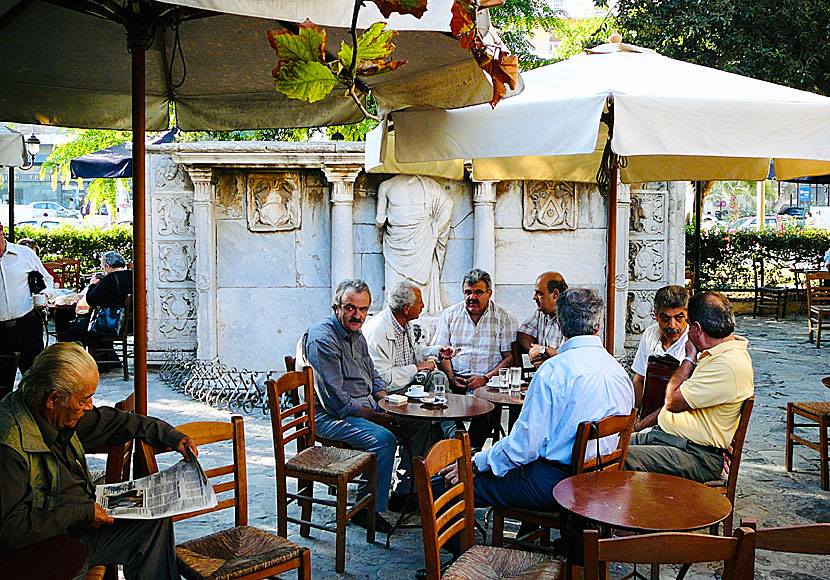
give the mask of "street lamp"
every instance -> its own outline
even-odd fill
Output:
[[[36,155],[40,152],[40,140],[33,134],[25,141],[26,147],[26,151],[29,158],[28,163],[20,167],[20,169],[25,170],[31,169],[34,165]]]

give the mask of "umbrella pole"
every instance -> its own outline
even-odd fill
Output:
[[[14,166],[9,166],[9,186],[8,184],[9,195],[8,201],[9,207],[9,226],[8,231],[5,236],[8,240],[10,242],[14,243],[15,239],[14,230],[14,217],[15,195],[15,170]]]
[[[608,202],[607,254],[606,313],[605,336],[605,348],[613,357],[615,350],[616,278],[616,259],[617,249],[616,245],[617,231],[617,193],[618,171],[617,163],[612,160],[607,198]]]
[[[694,282],[692,292],[697,293],[700,288],[700,269],[701,223],[703,185],[703,181],[695,181],[694,216],[694,247],[693,262]]]
[[[134,248],[133,252],[134,302],[134,384],[136,412],[147,416],[147,329],[146,274],[145,211],[145,145],[144,141],[145,129],[145,48],[131,44],[132,82],[133,200]]]

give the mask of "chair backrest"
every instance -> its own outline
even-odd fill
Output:
[[[53,272],[55,276],[53,282],[55,288],[64,288],[64,274],[63,269],[64,265],[60,262],[56,261],[51,262],[44,262],[43,264],[44,268]]]
[[[726,454],[730,465],[728,474],[726,494],[728,499],[734,504],[734,499],[737,482],[738,473],[748,425],[754,403],[754,397],[750,397],[743,402],[741,407],[740,418],[730,446],[726,451]]]
[[[830,272],[805,272],[808,308],[813,306],[830,304],[830,285],[827,286],[823,285],[823,281],[830,281]]]
[[[636,409],[628,415],[621,415],[609,416],[597,421],[586,421],[579,424],[572,453],[571,467],[574,475],[599,469],[603,470],[616,471],[622,470],[625,460],[634,423],[636,419]],[[601,462],[595,457],[586,460],[589,445],[595,445],[599,439],[619,433],[618,444],[614,450],[601,456]]]
[[[80,260],[68,258],[62,258],[56,261],[61,264],[61,275],[62,287],[75,289],[79,288],[80,284],[81,264]]]
[[[297,440],[297,452],[313,446],[316,440],[313,401],[313,371],[309,366],[301,371],[291,371],[286,373],[276,381],[270,380],[266,381],[266,385],[272,428],[275,458],[278,478],[283,478],[282,470],[285,464],[285,447],[293,441]],[[287,392],[287,401],[290,407],[286,409],[281,408],[280,399]],[[303,396],[298,395],[302,388]]]
[[[672,376],[680,364],[673,357],[665,356],[652,356],[648,357],[648,364],[644,381],[643,395],[640,407],[640,417],[646,417],[664,405],[666,388]]]
[[[686,533],[663,533],[608,539],[599,539],[598,530],[585,530],[583,536],[585,580],[600,580],[600,562],[615,562],[645,564],[686,564],[721,561],[725,562],[723,580],[752,580],[754,576],[754,547],[755,533],[749,528],[737,528],[732,536],[725,537]]]
[[[754,284],[756,291],[765,286],[765,264],[763,256],[755,255],[753,257],[753,272]]]
[[[755,549],[760,550],[805,554],[824,555],[830,555],[830,523],[822,523],[770,528],[758,528],[755,519],[741,518],[741,527],[749,528],[755,531]]]
[[[457,431],[456,438],[441,441],[433,446],[425,458],[417,457],[413,460],[413,470],[417,486],[423,530],[425,561],[428,580],[440,580],[440,548],[456,534],[460,534],[460,548],[463,553],[473,545],[474,537],[474,509],[470,442],[468,434],[464,431]],[[433,477],[444,478],[437,473],[455,462],[458,467],[459,481],[435,499],[432,484]]]
[[[130,479],[131,460],[134,442],[131,440],[124,444],[116,445],[109,445],[95,451],[96,453],[107,452],[105,483],[119,483]],[[133,392],[127,397],[113,406],[117,409],[126,412],[135,412],[135,397]]]
[[[14,385],[20,353],[16,352],[10,355],[0,355],[0,399],[12,391]]]
[[[213,508],[175,516],[172,520],[177,521],[224,509],[235,508],[235,526],[248,525],[247,477],[244,430],[243,420],[241,416],[232,416],[230,422],[218,421],[207,421],[187,423],[176,427],[179,431],[192,438],[200,449],[207,445],[228,441],[232,442],[233,464],[205,469],[205,474],[209,480],[222,477],[222,482],[212,484],[214,491],[217,495],[218,505]],[[140,450],[149,474],[158,472],[156,455],[172,451],[172,449],[155,448],[141,441]],[[233,497],[223,497],[226,493],[231,493]],[[231,476],[229,481],[225,476]]]

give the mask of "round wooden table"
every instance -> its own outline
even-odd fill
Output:
[[[489,401],[495,405],[522,406],[524,402],[524,397],[501,393],[498,388],[492,388],[485,386],[475,389],[474,393],[476,397]],[[526,387],[522,388],[522,392],[526,393],[527,389]]]
[[[636,532],[690,531],[709,527],[722,521],[731,513],[732,506],[729,500],[718,490],[690,480],[662,474],[626,471],[602,471],[582,474],[565,479],[554,488],[553,494],[556,501],[566,510],[593,522]]]
[[[418,401],[409,399],[407,403],[401,404],[393,404],[381,399],[378,404],[381,409],[391,414],[407,417],[438,421],[443,420],[463,420],[486,414],[494,409],[493,403],[477,397],[453,394],[447,394],[447,402],[440,406],[425,405]]]

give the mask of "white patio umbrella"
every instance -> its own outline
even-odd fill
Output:
[[[664,57],[649,50],[620,43],[608,43],[558,63],[524,73],[525,91],[494,109],[478,106],[452,111],[403,111],[390,114],[391,121],[375,130],[366,149],[376,155],[366,161],[367,169],[373,172],[409,171],[408,162],[445,172],[455,160],[471,160],[474,180],[536,179],[588,182],[609,181],[608,208],[616,206],[616,167],[624,184],[666,180],[764,180],[772,159],[779,179],[830,173],[830,98]],[[616,212],[609,210],[606,345],[613,347]],[[395,146],[385,139],[392,123]],[[600,172],[604,152],[608,153],[606,170]]]
[[[213,130],[316,126],[357,122],[363,118],[357,106],[338,89],[315,104],[292,100],[275,91],[271,74],[277,58],[267,39],[267,30],[295,30],[308,17],[327,28],[329,54],[336,54],[350,26],[354,0],[132,0],[0,0],[0,120],[84,128],[132,129],[133,133],[133,187],[135,192],[145,192],[144,131],[168,129],[170,103],[176,103],[176,122],[182,130]],[[408,107],[456,107],[489,101],[493,86],[471,57],[448,33],[452,0],[430,0],[423,20],[406,15],[390,19],[390,27],[399,30],[393,59],[408,59],[408,64],[385,75],[357,79],[372,90],[382,111]],[[136,411],[146,413],[146,351],[147,345],[144,195],[134,195],[135,365]],[[360,26],[379,15],[369,4]],[[485,31],[490,25],[485,12],[479,23]]]

